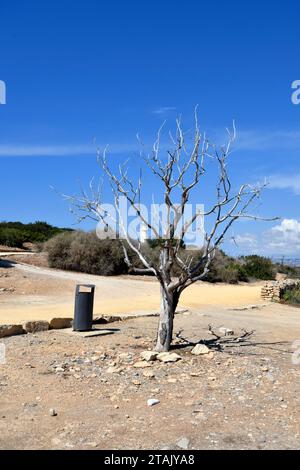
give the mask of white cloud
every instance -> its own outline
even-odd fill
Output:
[[[239,247],[248,249],[252,249],[257,248],[257,239],[255,235],[254,234],[246,233],[244,234],[239,234],[234,237],[232,241]]]
[[[300,147],[300,131],[285,131],[281,130],[273,131],[247,130],[237,131],[237,138],[233,148],[240,150],[292,149]],[[43,144],[0,144],[0,157],[15,156],[65,156],[95,154],[95,146],[91,144],[65,144],[61,145]],[[281,177],[275,175],[272,177],[274,186],[280,188],[289,187],[300,193],[300,175]],[[113,143],[110,147],[110,153],[119,153],[133,151],[137,151],[139,148],[138,144],[117,143]],[[166,106],[155,109],[152,114],[163,115],[176,110],[176,107],[170,106]],[[223,132],[217,131],[218,140],[224,137]],[[279,178],[283,181],[280,183]]]
[[[292,149],[299,148],[300,142],[300,131],[296,130],[291,131],[281,130],[264,131],[258,130],[237,130],[237,139],[235,143],[235,148],[243,150],[255,150],[278,149]]]
[[[265,232],[264,236],[266,243],[268,249],[274,253],[287,254],[293,254],[300,253],[300,222],[295,219],[283,219],[281,223],[271,228],[269,231]]]
[[[269,177],[268,180],[270,184],[269,187],[273,189],[289,189],[293,191],[296,195],[300,195],[300,174],[297,174],[293,175],[274,175]]]
[[[176,109],[176,107],[166,106],[165,107],[161,107],[154,110],[153,109],[153,114],[165,114],[171,111],[175,111]]]
[[[255,253],[263,255],[300,255],[300,222],[295,219],[283,219],[280,224],[276,225],[263,233],[260,236],[258,235],[248,233],[236,235],[232,241],[236,246],[240,254]]]
[[[31,144],[8,145],[0,144],[0,157],[25,157],[34,156],[38,157],[51,156],[65,156],[88,155],[95,155],[97,145],[76,145],[72,144],[60,145],[29,145]],[[135,151],[139,148],[137,144],[112,144],[109,148],[109,153],[113,154],[125,152]],[[99,147],[104,149],[104,144]]]

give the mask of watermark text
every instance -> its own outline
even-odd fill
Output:
[[[0,80],[0,105],[5,105],[6,103],[6,85],[4,81]]]

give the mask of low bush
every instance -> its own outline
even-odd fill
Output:
[[[210,282],[225,282],[233,284],[242,281],[247,282],[248,278],[241,263],[233,258],[228,256],[221,250],[216,250],[215,256],[211,263],[209,271],[205,279]]]
[[[275,279],[277,270],[275,266],[270,259],[261,256],[255,255],[250,255],[240,258],[241,264],[243,271],[247,277],[264,280],[270,280]]]
[[[48,253],[48,259],[50,267],[87,273],[101,275],[117,275],[127,273],[127,267],[124,260],[124,256],[122,248],[120,244],[117,240],[112,240],[106,239],[102,240],[98,239],[95,233],[88,233],[77,231],[78,232],[60,234],[49,240],[45,245],[45,249]]]
[[[283,296],[283,301],[289,304],[299,305],[300,303],[300,290],[299,288],[297,289],[291,289],[286,291]]]
[[[3,245],[10,247],[22,248],[24,241],[25,243],[24,235],[18,230],[14,228],[8,228],[0,228],[0,244]]]
[[[97,238],[96,234],[77,231],[61,233],[52,238],[44,244],[44,248],[48,253],[50,267],[102,275],[116,275],[130,272],[124,260],[124,254],[121,244],[118,240],[104,239]],[[284,269],[289,273],[296,273],[293,268],[276,266],[270,259],[255,255],[242,257],[237,259],[226,255],[222,250],[217,250],[211,263],[209,271],[203,280],[210,282],[220,282],[235,283],[243,281],[247,282],[250,278],[266,280],[275,279],[276,273]],[[147,259],[158,265],[162,241],[142,244],[142,251]],[[182,246],[179,251],[180,258],[187,263],[191,262],[191,268],[196,265],[201,256],[201,250],[189,250]],[[128,248],[128,255],[133,265],[142,268],[144,267],[135,252]],[[177,277],[182,273],[179,264],[174,263],[171,275]]]
[[[130,271],[124,260],[124,255],[122,247],[118,240],[104,239],[98,239],[95,233],[79,232],[64,233],[57,235],[44,244],[44,248],[48,253],[49,266],[59,269],[72,270],[93,274],[104,275],[116,275],[130,273]],[[209,271],[204,280],[211,282],[221,282],[236,283],[240,281],[247,281],[247,277],[241,264],[221,251],[217,250]],[[159,265],[159,259],[161,243],[145,243],[142,247],[142,251],[145,257],[155,265]],[[201,250],[187,250],[181,246],[179,253],[180,258],[187,263],[192,259],[191,264],[191,268],[196,265],[201,256]],[[132,265],[140,268],[144,267],[136,253],[128,247],[128,255]],[[181,273],[181,268],[178,264],[174,263],[172,270],[172,276],[178,277]]]

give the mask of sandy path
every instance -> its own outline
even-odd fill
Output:
[[[15,264],[9,271],[13,270],[14,276],[26,276],[26,282],[38,287],[42,283],[42,289],[30,294],[26,292],[9,294],[0,296],[0,323],[20,322],[31,319],[43,319],[48,320],[57,316],[73,317],[74,288],[77,283],[91,283],[96,285],[94,314],[133,314],[141,312],[150,312],[157,311],[159,307],[159,286],[155,279],[151,278],[122,276],[118,277],[105,277],[72,272],[62,271],[22,264]],[[211,306],[234,307],[260,303],[260,285],[238,285],[212,284],[199,282],[188,289],[183,293],[179,308],[197,308],[201,309]]]

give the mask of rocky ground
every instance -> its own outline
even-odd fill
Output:
[[[233,336],[227,336],[221,350],[210,344],[210,353],[197,356],[191,353],[192,347],[177,338],[173,351],[181,357],[174,362],[162,362],[157,358],[152,361],[142,360],[141,353],[153,348],[157,318],[138,318],[107,325],[110,334],[86,338],[58,330],[5,338],[0,341],[6,348],[6,363],[0,366],[0,449],[253,449],[287,449],[300,447],[300,393],[300,366],[292,363],[293,342],[300,337],[299,310],[290,307],[268,306],[259,311],[208,310],[200,312],[196,310],[176,315],[175,331],[196,343],[201,339],[214,339],[208,331],[208,324],[214,324],[216,333],[222,325],[233,329],[236,337],[242,336],[242,327],[256,332],[244,342],[232,341]]]

